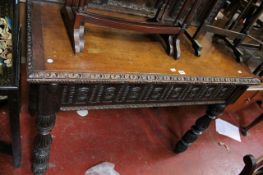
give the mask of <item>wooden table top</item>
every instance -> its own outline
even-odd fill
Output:
[[[181,50],[182,52],[180,60],[174,60],[174,58],[167,55],[162,44],[153,35],[149,35],[142,33],[98,27],[94,25],[86,24],[85,39],[85,47],[84,52],[74,56],[73,50],[60,13],[61,5],[50,3],[33,2],[33,6],[28,5],[28,9],[29,13],[28,18],[28,63],[29,67],[28,80],[33,82],[36,81],[52,81],[51,79],[64,81],[78,79],[82,79],[82,81],[89,81],[97,79],[104,80],[111,80],[132,81],[138,79],[142,81],[176,81],[182,78],[186,81],[201,81],[226,82],[250,84],[256,84],[260,81],[249,71],[247,67],[236,62],[232,54],[224,48],[218,44],[212,44],[211,39],[211,35],[206,35],[199,40],[203,47],[202,54],[200,57],[196,57],[190,44],[185,38],[181,37]],[[137,75],[156,76],[151,79],[140,77]],[[53,63],[48,63],[48,59],[52,59]],[[159,74],[162,78],[158,78]],[[191,79],[188,77],[196,77]]]

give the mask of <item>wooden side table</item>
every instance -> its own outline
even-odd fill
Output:
[[[209,125],[209,123],[223,112],[226,105],[232,103],[251,85],[260,83],[256,76],[250,73],[246,67],[236,63],[229,53],[218,45],[211,44],[211,36],[206,36],[201,39],[204,49],[200,60],[189,52],[182,52],[183,59],[176,61],[165,54],[165,50],[159,42],[145,34],[114,29],[110,30],[93,25],[87,25],[86,46],[82,54],[76,55],[72,52],[69,38],[60,13],[61,5],[32,1],[28,1],[27,8],[28,74],[27,79],[30,84],[30,111],[36,114],[38,131],[35,142],[33,154],[33,174],[44,174],[47,169],[52,139],[50,133],[55,125],[56,113],[61,110],[99,109],[153,107],[188,105],[210,105],[205,115],[199,118],[193,126],[174,147],[175,152],[179,153],[185,151],[189,145],[197,139]],[[190,49],[188,43],[182,41],[181,50]]]

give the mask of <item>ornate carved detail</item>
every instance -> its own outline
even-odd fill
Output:
[[[33,66],[32,63],[33,54],[32,47],[32,4],[31,0],[27,0],[26,3],[26,26],[27,38],[26,42],[27,40],[27,57],[28,75],[30,75],[32,71]]]
[[[37,175],[40,174],[44,174],[45,172],[48,168],[49,155],[50,151],[50,147],[52,140],[51,135],[50,133],[54,126],[56,117],[55,114],[53,115],[38,115],[37,118],[37,126],[39,134],[36,136],[35,141],[33,153],[33,166],[32,164],[33,173]]]
[[[42,83],[61,82],[59,83],[68,82],[82,83],[99,82],[121,82],[125,81],[130,82],[136,82],[140,83],[145,82],[145,83],[150,82],[166,82],[173,83],[171,82],[184,83],[189,83],[196,84],[200,83],[205,84],[227,84],[250,85],[255,85],[260,83],[260,80],[257,78],[249,78],[243,77],[245,78],[225,77],[194,77],[186,76],[170,75],[148,74],[126,74],[108,73],[102,74],[104,73],[92,73],[60,72],[48,72],[44,71],[32,72],[32,68],[28,76],[28,81],[32,83]]]
[[[44,174],[44,173],[48,168],[48,162],[49,158],[50,146],[52,141],[51,134],[43,135],[40,134],[36,136],[35,141],[34,149],[33,154],[33,162],[32,166],[33,172],[35,175]]]
[[[45,115],[47,116],[42,115],[37,117],[37,122],[36,124],[39,131],[42,135],[48,135],[51,131],[53,128],[55,124],[56,116],[55,114],[51,115]]]
[[[196,139],[197,141],[198,136],[202,135],[202,134],[209,126],[210,122],[223,112],[226,106],[221,104],[222,105],[213,105],[209,106],[207,111],[205,115],[197,120],[196,122],[189,131],[187,131],[180,141],[175,145],[175,152],[178,153],[184,152]]]
[[[138,108],[157,107],[163,107],[174,106],[178,106],[197,105],[202,105],[217,104],[221,104],[225,102],[224,100],[216,100],[218,101],[213,100],[212,101],[208,101],[186,102],[175,102],[157,103],[159,102],[154,103],[154,102],[150,104],[151,103],[139,104],[117,104],[109,104],[93,106],[85,106],[87,105],[79,106],[81,105],[75,106],[61,106],[60,110],[63,111],[72,111],[88,109],[92,110],[97,109],[114,109],[133,108]]]
[[[210,101],[212,100],[223,101],[227,100],[236,89],[235,85],[230,86],[222,85],[214,86],[216,85],[197,85],[175,84],[133,84],[128,85],[126,84],[94,84],[84,85],[81,84],[77,85],[64,85],[62,88],[62,94],[61,105],[65,107],[70,106],[74,106],[79,105],[83,106],[106,105],[138,103],[155,103],[180,102],[189,101],[193,102],[202,101]]]
[[[38,132],[38,134],[35,139],[35,141],[33,153],[33,166],[32,166],[34,174],[38,175],[39,174],[44,174],[48,167],[48,163],[52,139],[50,133],[54,127],[56,118],[56,114],[55,114],[59,108],[60,100],[60,95],[58,95],[60,92],[60,87],[59,85],[54,83],[55,84],[44,85],[40,85],[38,90],[39,90],[37,95],[38,99],[38,106],[36,114],[37,114],[36,124]]]

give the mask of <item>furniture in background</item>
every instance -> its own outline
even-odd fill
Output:
[[[0,58],[0,96],[7,96],[8,104],[11,133],[12,141],[11,146],[1,142],[1,150],[5,151],[13,155],[13,161],[15,166],[19,167],[21,163],[21,155],[20,132],[19,118],[20,108],[20,60],[20,47],[19,10],[19,5],[17,0],[2,0],[0,3],[0,14],[1,18],[0,21],[1,25],[0,40],[1,49]]]
[[[263,121],[263,114],[261,114],[261,115],[256,118],[256,119],[246,126],[245,127],[241,127],[241,131],[242,135],[246,136],[248,131],[252,128],[254,127],[262,121]]]
[[[239,175],[262,175],[263,173],[263,156],[261,156],[261,157],[257,159],[252,155],[247,155],[245,156],[244,156],[243,160],[245,164],[245,166]]]
[[[241,48],[252,49],[258,49],[261,53],[263,50],[262,31],[263,31],[262,27],[256,30],[261,30],[261,32],[252,32],[255,27],[255,24],[263,13],[263,0],[251,0],[247,1],[241,0],[233,0],[230,5],[231,6],[227,8],[221,13],[225,15],[221,21],[225,21],[224,25],[220,26],[214,25],[211,28],[211,25],[207,25],[204,30],[211,32],[215,34],[215,39],[223,39],[232,50],[235,55],[238,62],[242,62],[244,54],[241,50]],[[223,0],[218,0],[221,1]]]
[[[254,75],[249,72],[247,68],[235,62],[227,52],[218,45],[211,45],[211,36],[207,35],[201,39],[205,49],[200,59],[195,59],[194,55],[186,51],[189,47],[187,42],[181,42],[182,60],[176,62],[163,52],[163,47],[155,40],[142,33],[113,30],[109,30],[93,25],[89,27],[89,32],[84,36],[87,42],[87,52],[76,55],[72,52],[66,29],[60,15],[61,6],[53,3],[43,3],[27,0],[27,20],[28,70],[27,79],[30,85],[29,107],[32,114],[36,114],[37,122],[37,133],[33,153],[33,174],[44,174],[48,168],[48,163],[52,139],[50,134],[55,125],[56,114],[59,110],[104,109],[151,107],[190,105],[209,105],[206,114],[199,118],[193,126],[173,148],[176,153],[184,152],[209,126],[210,122],[221,114],[226,106],[232,103],[251,85],[259,84],[260,80]]]
[[[263,60],[262,60],[262,63],[257,66],[253,73],[258,76],[262,77],[263,76]],[[263,58],[262,58],[263,59]]]
[[[191,43],[196,55],[200,56],[202,47],[196,39],[196,35],[192,36],[187,29],[193,24],[200,9],[202,7],[201,13],[208,11],[204,19],[199,19],[199,21],[205,20],[208,25],[214,20],[219,8],[212,8],[210,11],[210,2],[205,0],[184,0],[180,1],[164,0],[148,0],[147,3],[141,3],[147,1],[140,0],[141,4],[134,5],[133,2],[121,1],[114,2],[119,4],[119,8],[114,7],[114,12],[108,12],[106,16],[104,11],[103,13],[93,12],[89,6],[92,6],[92,0],[79,0],[75,1],[71,0],[66,0],[61,12],[75,53],[79,53],[83,51],[84,47],[84,35],[85,31],[84,26],[85,23],[90,23],[101,26],[126,30],[130,30],[152,34],[158,34],[164,42],[167,49],[167,53],[177,59],[179,58],[181,54],[179,37],[180,33],[184,33],[186,37]],[[153,6],[148,7],[148,14],[144,14],[144,16],[148,16],[148,18],[134,17],[137,14],[142,14],[142,12],[139,13],[140,9],[145,9],[149,3]],[[132,14],[132,17],[127,15],[125,17],[121,14],[126,10],[126,13]],[[131,10],[131,6],[136,6],[137,9]],[[107,11],[107,6],[102,9]],[[116,13],[116,11],[123,12],[121,13]],[[125,7],[123,11],[121,6]],[[113,8],[111,6],[108,10]]]
[[[246,126],[240,127],[240,132],[241,130],[242,135],[246,136],[249,130],[257,125],[261,122],[263,121],[263,113],[260,115],[254,120]],[[263,99],[262,98],[260,102],[260,100],[256,102],[260,107],[262,107],[262,103]]]

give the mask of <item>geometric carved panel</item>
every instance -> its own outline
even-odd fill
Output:
[[[62,85],[62,97],[61,102],[62,106],[75,106],[79,105],[86,106],[104,105],[125,104],[134,104],[155,103],[188,102],[195,102],[217,100],[226,100],[234,91],[236,87],[235,85],[227,85],[189,84],[89,84],[85,85]]]

